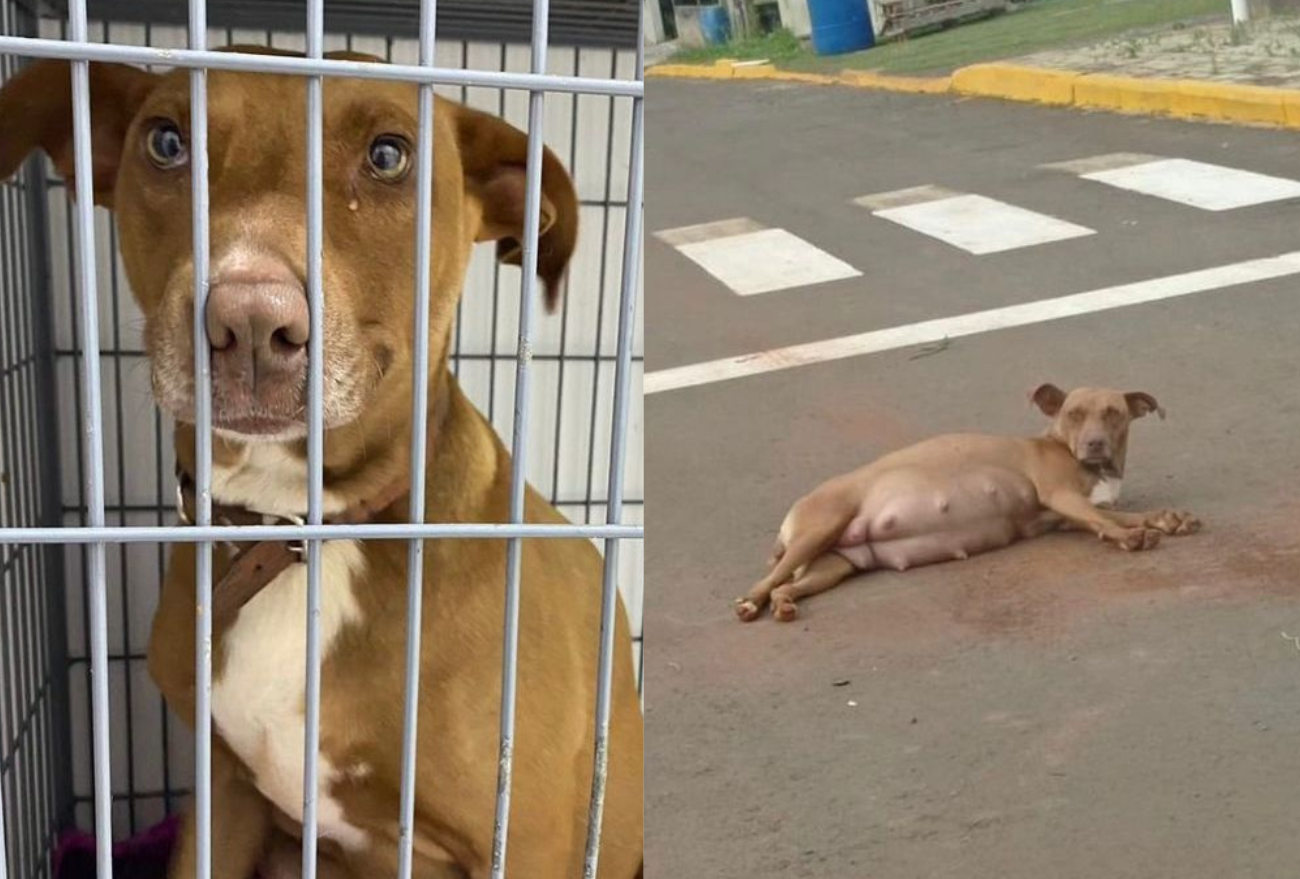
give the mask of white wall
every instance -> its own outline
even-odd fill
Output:
[[[810,35],[811,24],[806,0],[779,0],[779,5],[782,22],[784,26],[798,37],[807,39]]]
[[[662,12],[659,5],[658,0],[642,0],[643,9],[644,39],[647,45],[652,45],[664,42],[666,36]]]

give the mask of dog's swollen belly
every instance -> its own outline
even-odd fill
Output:
[[[223,639],[223,664],[219,678],[214,679],[211,703],[214,722],[224,740],[254,775],[255,785],[269,801],[297,822],[303,819],[307,593],[305,564],[289,567],[245,605]],[[361,612],[352,587],[365,565],[361,548],[355,541],[331,541],[322,546],[320,642],[323,662],[343,627],[360,622]],[[366,767],[336,767],[321,753],[319,760],[318,816],[320,835],[354,851],[367,846],[366,832],[346,822],[339,802],[331,796],[331,786],[342,770],[353,774],[366,771]]]
[[[1033,483],[1019,472],[1002,468],[986,467],[967,471],[935,474],[913,469],[899,469],[882,473],[872,482],[859,509],[834,549],[859,569],[888,568],[901,569],[963,558],[1005,546],[1042,529],[1042,511]]]

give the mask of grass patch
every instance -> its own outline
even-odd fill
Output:
[[[822,72],[836,72],[846,69],[866,69],[899,74],[946,73],[968,64],[1012,58],[1044,50],[1083,45],[1134,30],[1157,27],[1181,21],[1227,15],[1225,0],[1034,0],[1018,10],[909,39],[885,43],[865,51],[823,58],[806,49],[778,61],[784,68]]]
[[[669,63],[706,64],[724,58],[743,60],[766,59],[775,62],[788,60],[806,53],[795,36],[789,30],[781,29],[765,36],[738,40],[725,45],[681,49],[668,59]]]

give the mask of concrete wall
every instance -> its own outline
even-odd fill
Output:
[[[696,7],[684,6],[675,8],[675,21],[678,43],[684,47],[699,48],[705,46],[705,40],[699,25],[698,11]]]
[[[782,22],[783,26],[796,36],[803,39],[809,38],[811,29],[811,23],[808,11],[807,0],[778,0]]]
[[[642,0],[643,4],[644,39],[647,45],[652,45],[664,42],[666,35],[661,10],[657,0]]]

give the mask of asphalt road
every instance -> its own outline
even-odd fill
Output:
[[[960,338],[929,354],[905,348],[653,394],[647,398],[647,476],[654,507],[646,558],[647,872],[648,879],[804,877],[823,879],[1034,879],[1291,877],[1300,866],[1300,649],[1284,635],[1300,635],[1300,276],[1292,276]],[[1294,134],[932,97],[777,84],[652,82],[648,85],[647,372],[1203,269],[1300,249],[1300,199],[1211,213],[1039,167],[1112,152],[1143,152],[1300,179],[1300,139]],[[924,436],[957,429],[1036,434],[1044,423],[1025,403],[1025,391],[1041,380],[1149,390],[1170,414],[1133,425],[1124,507],[1187,507],[1207,523],[1203,533],[1129,556],[1079,534],[1053,535],[960,563],[860,577],[803,604],[798,622],[738,624],[729,603],[756,579],[788,504],[822,480]],[[1088,226],[1094,235],[979,257],[869,214],[850,198],[924,184],[979,194]],[[849,280],[739,297],[653,233],[737,216],[794,233],[862,272]]]

